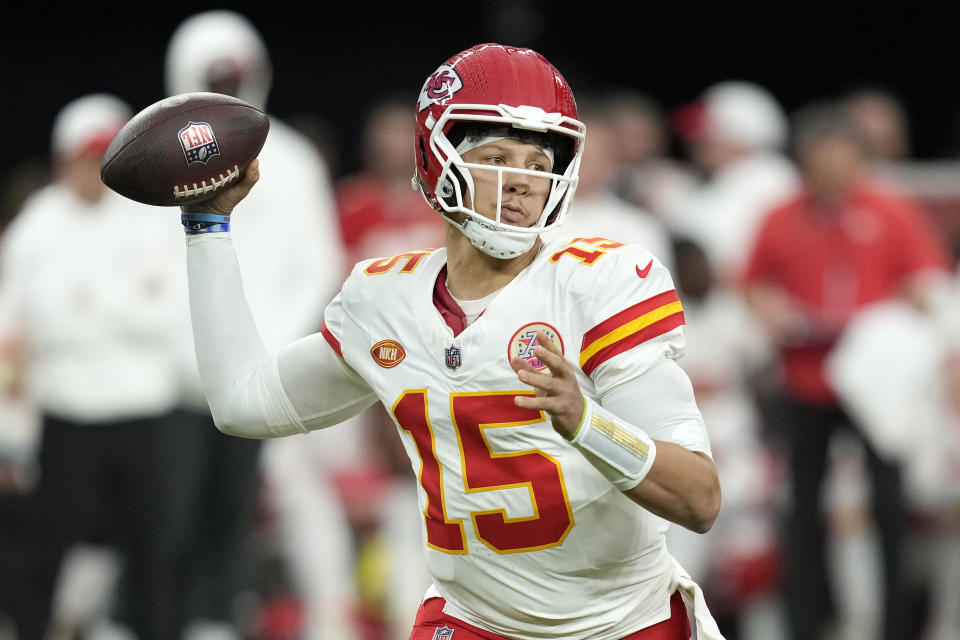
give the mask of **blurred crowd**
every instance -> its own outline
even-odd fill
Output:
[[[671,526],[667,545],[706,592],[708,602],[729,640],[958,640],[960,629],[960,158],[921,160],[912,157],[909,114],[896,96],[877,87],[817,97],[791,114],[762,86],[733,79],[703,89],[687,106],[670,110],[633,87],[577,96],[588,134],[576,197],[560,234],[643,244],[669,266],[685,309],[688,348],[683,358],[709,431],[723,490],[723,508],[714,528],[704,536]],[[171,212],[133,203],[107,190],[99,179],[99,158],[132,111],[118,96],[77,96],[51,124],[50,179],[3,195],[13,205],[0,237],[0,639],[397,640],[407,637],[426,582],[414,483],[390,417],[379,406],[330,430],[264,442],[222,436],[211,423],[193,361],[182,231]],[[335,149],[319,145],[313,130],[272,117],[258,184],[232,224],[246,294],[266,344],[274,350],[319,328],[323,308],[357,260],[443,245],[444,223],[412,188],[413,101],[384,95],[366,115],[361,170],[340,176]],[[187,19],[169,41],[166,92],[218,91],[266,108],[271,84],[271,61],[256,27],[237,14],[213,11]]]

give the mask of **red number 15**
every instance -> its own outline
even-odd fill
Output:
[[[484,433],[488,429],[534,424],[545,420],[543,412],[516,407],[513,396],[530,394],[526,392],[509,391],[505,392],[457,393],[450,395],[450,413],[459,444],[465,494],[521,487],[527,489],[533,508],[533,516],[509,518],[505,508],[471,512],[471,519],[478,538],[490,548],[501,554],[549,548],[561,544],[573,525],[573,518],[559,462],[540,450],[524,450],[501,453],[492,451]],[[406,390],[393,406],[393,413],[400,427],[412,436],[422,462],[418,480],[428,496],[424,514],[428,545],[440,551],[459,554],[467,551],[463,520],[448,519],[444,494],[443,469],[436,456],[434,431],[428,416],[426,389]]]

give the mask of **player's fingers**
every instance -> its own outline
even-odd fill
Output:
[[[519,380],[537,389],[548,393],[554,390],[555,381],[552,376],[530,369],[524,368],[517,372]]]
[[[541,396],[517,395],[515,398],[515,404],[522,408],[546,411],[548,414],[557,409],[557,401],[550,396]]]
[[[552,353],[562,356],[561,350],[554,340],[549,337],[543,330],[538,330],[536,336],[538,345],[543,347]]]
[[[232,201],[234,206],[247,196],[260,177],[259,166],[259,159],[253,159],[241,177],[240,181],[232,188],[227,191],[224,195],[230,196],[230,200]]]
[[[518,373],[523,370],[534,372],[536,371],[529,362],[518,357],[510,357],[510,364],[514,371]]]
[[[248,166],[240,180],[213,198],[186,207],[192,212],[203,212],[216,213],[222,215],[231,215],[234,209],[249,193],[260,177],[258,159],[254,159]]]
[[[547,365],[550,372],[554,375],[558,376],[567,374],[571,368],[564,358],[558,346],[544,334],[538,331],[538,344],[534,351],[534,355]]]

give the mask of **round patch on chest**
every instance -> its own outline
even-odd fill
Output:
[[[523,326],[514,333],[508,345],[507,360],[517,357],[527,362],[537,370],[546,369],[546,364],[534,355],[534,350],[538,343],[537,332],[543,331],[559,348],[561,353],[565,353],[562,339],[558,331],[551,325],[540,322],[533,322]]]

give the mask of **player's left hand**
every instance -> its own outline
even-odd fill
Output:
[[[579,426],[584,410],[584,398],[581,392],[574,368],[563,356],[558,346],[544,332],[537,332],[537,345],[532,353],[548,367],[545,371],[538,371],[526,361],[516,357],[511,358],[510,363],[520,381],[535,388],[535,396],[515,396],[515,403],[519,407],[546,411],[550,416],[555,430],[566,438],[571,437]]]

